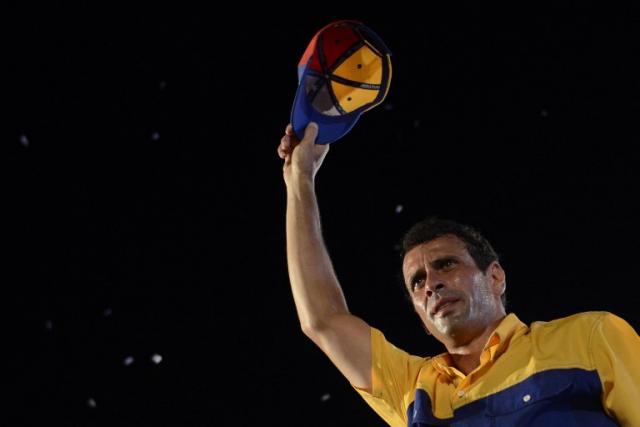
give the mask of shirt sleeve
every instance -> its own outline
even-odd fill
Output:
[[[412,400],[420,368],[424,363],[425,359],[420,357],[411,355],[389,343],[380,330],[371,327],[372,373],[372,389],[370,393],[354,386],[354,388],[374,410],[379,415],[390,425],[399,427],[407,425],[407,408]]]
[[[622,426],[640,426],[640,362],[640,338],[634,329],[623,319],[610,313],[605,313],[595,325],[590,338],[590,350],[593,361],[598,371],[603,387],[602,403],[607,413],[616,420]]]

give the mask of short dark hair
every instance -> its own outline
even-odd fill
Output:
[[[499,261],[498,255],[488,240],[477,230],[468,225],[462,224],[452,220],[435,217],[427,217],[412,226],[404,235],[402,241],[402,259],[412,249],[421,244],[428,242],[445,235],[453,235],[459,238],[464,243],[467,250],[480,270],[486,272],[489,266],[495,261]],[[503,305],[506,307],[506,293],[503,293],[501,297]],[[406,287],[403,283],[403,287],[407,293]]]

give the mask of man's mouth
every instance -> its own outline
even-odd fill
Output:
[[[432,311],[432,316],[440,315],[444,315],[452,306],[454,304],[460,300],[457,298],[445,298],[438,302],[437,302]]]

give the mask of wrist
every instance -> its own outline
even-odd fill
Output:
[[[314,192],[315,181],[313,176],[308,174],[296,173],[292,173],[287,181],[287,195],[295,197],[300,197],[303,193]]]

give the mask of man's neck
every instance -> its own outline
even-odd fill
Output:
[[[463,373],[467,375],[474,370],[480,365],[480,357],[488,341],[493,333],[505,316],[498,318],[486,326],[482,332],[474,337],[469,341],[461,345],[451,344],[446,347],[451,357],[455,367]]]

